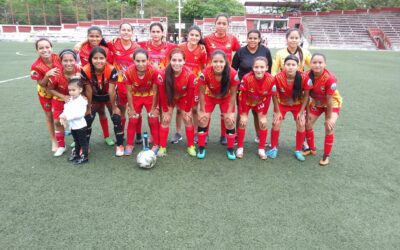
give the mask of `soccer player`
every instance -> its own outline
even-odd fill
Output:
[[[284,119],[287,112],[291,112],[295,120],[297,129],[296,136],[296,145],[295,156],[297,160],[304,161],[305,159],[302,153],[302,147],[305,137],[305,116],[304,112],[309,99],[309,90],[312,89],[312,82],[308,77],[308,75],[298,71],[299,63],[299,59],[293,55],[288,55],[284,61],[284,71],[283,71],[275,76],[275,82],[278,92],[279,109],[274,113],[271,134],[271,148],[267,153],[268,158],[276,158],[278,153],[278,143],[280,131],[280,127]]]
[[[99,46],[105,50],[107,55],[107,61],[112,64],[113,60],[112,55],[107,47],[107,44],[105,40],[102,35],[102,31],[98,26],[93,26],[88,29],[87,34],[87,40],[82,43],[78,43],[75,47],[76,47],[79,54],[80,61],[82,66],[86,66],[89,62],[89,57],[91,50],[95,47]],[[97,111],[99,115],[99,119],[100,123],[103,133],[104,140],[107,145],[112,146],[115,144],[109,134],[108,120],[105,111],[105,106],[98,106]]]
[[[121,112],[116,104],[116,93],[115,89],[118,76],[116,69],[106,61],[106,51],[101,47],[94,47],[89,54],[89,63],[82,68],[81,73],[85,86],[86,95],[88,99],[88,110],[86,116],[88,141],[89,142],[92,129],[92,124],[99,107],[106,106],[110,114],[114,126],[114,130],[116,138],[116,149],[115,156],[122,156],[124,153],[123,141],[124,133],[121,123]]]
[[[269,73],[271,73],[272,61],[270,50],[268,48],[261,44],[261,34],[259,30],[254,29],[247,32],[247,45],[239,49],[235,54],[233,58],[232,65],[233,68],[238,71],[238,75],[241,81],[244,75],[252,71],[252,69],[255,58],[260,57],[264,57],[268,60],[267,71]],[[253,108],[251,109],[253,114],[254,120],[254,125],[256,132],[257,136],[255,140],[258,144],[259,140],[259,126],[258,116]]]
[[[133,28],[130,23],[124,22],[119,27],[120,36],[107,43],[108,48],[109,48],[112,55],[113,60],[113,64],[115,68],[118,72],[117,91],[118,97],[118,106],[121,111],[121,116],[122,128],[125,129],[126,117],[125,118],[127,102],[126,81],[124,78],[124,73],[128,67],[134,63],[132,56],[135,50],[140,47],[136,43],[132,41],[133,33]],[[141,133],[139,133],[140,137],[138,143],[141,143]]]
[[[267,135],[267,114],[271,99],[272,96],[275,111],[279,109],[278,102],[276,97],[277,93],[274,78],[271,74],[267,72],[268,68],[268,62],[265,56],[255,58],[252,70],[243,77],[240,87],[239,102],[238,106],[239,108],[240,119],[237,132],[238,136],[238,148],[235,155],[239,158],[243,158],[244,150],[244,141],[246,125],[248,120],[248,113],[250,109],[254,111],[256,115],[253,117],[258,117],[259,128],[259,141],[258,152],[259,158],[263,160],[267,159],[265,152],[265,146]]]
[[[207,53],[205,48],[201,30],[198,26],[194,25],[189,28],[188,33],[188,41],[184,43],[177,45],[184,51],[185,57],[185,66],[189,67],[197,78],[205,67],[207,62]],[[173,139],[172,138],[171,143],[178,143],[181,139],[182,141],[181,130],[182,117],[178,108],[176,119],[176,132]],[[196,132],[197,130],[197,118],[198,95],[198,86],[196,83],[195,87],[194,104],[192,110],[193,124]]]
[[[64,107],[64,103],[68,102],[70,98],[68,90],[68,81],[73,77],[80,76],[80,67],[76,64],[77,56],[74,50],[66,49],[60,52],[59,57],[61,61],[61,66],[58,71],[60,73],[56,76],[51,76],[49,80],[47,91],[53,95],[52,103],[53,111],[53,118],[55,125],[55,135],[58,144],[58,148],[54,155],[56,157],[63,155],[66,149],[65,144],[64,128],[60,121],[60,115],[63,111]]]
[[[134,148],[133,141],[137,126],[143,108],[144,106],[148,114],[148,120],[153,140],[153,145],[152,149],[156,154],[159,147],[159,119],[158,96],[158,87],[159,83],[162,79],[157,69],[148,62],[149,56],[147,51],[139,48],[134,52],[133,57],[135,64],[129,66],[125,73],[126,81],[127,95],[129,108],[128,112],[129,120],[127,135],[127,143],[125,153],[125,155],[131,155]]]
[[[304,72],[304,68],[306,65],[309,69],[310,67],[311,53],[307,50],[300,47],[301,38],[301,34],[298,29],[292,28],[287,31],[286,34],[287,48],[279,50],[276,54],[273,62],[271,72],[273,76],[284,70],[284,61],[288,55],[292,55],[296,56],[299,60],[298,69],[300,72]]]
[[[207,135],[208,126],[211,115],[217,103],[220,107],[221,113],[223,116],[226,128],[227,148],[227,158],[234,161],[236,157],[234,150],[235,132],[235,125],[236,121],[235,114],[235,108],[237,88],[240,82],[236,72],[230,65],[225,53],[221,50],[215,50],[211,56],[211,65],[204,69],[198,80],[199,84],[199,98],[200,102],[199,115],[198,142],[199,150],[198,148],[197,158],[201,159],[205,158],[206,153],[205,146],[205,142]]]
[[[149,56],[149,62],[153,64],[156,69],[163,69],[167,66],[168,62],[168,55],[172,49],[176,47],[176,45],[172,43],[165,42],[163,41],[164,33],[164,29],[161,23],[152,23],[150,26],[150,32],[151,40],[142,42],[138,42],[139,46],[147,51]]]
[[[46,126],[52,142],[52,152],[56,152],[58,147],[57,140],[55,136],[55,132],[52,111],[52,95],[46,91],[49,78],[52,76],[55,76],[59,74],[59,63],[60,63],[58,55],[53,53],[52,43],[48,39],[44,38],[41,38],[36,41],[35,46],[37,52],[39,57],[37,59],[31,66],[31,70],[30,75],[32,80],[37,81],[37,89],[39,100],[45,115]]]
[[[216,50],[222,50],[226,55],[229,66],[232,61],[232,56],[233,52],[238,50],[240,48],[240,44],[237,38],[233,34],[228,33],[229,23],[229,18],[227,14],[221,13],[216,16],[215,23],[215,32],[205,37],[204,40],[207,52],[208,62],[209,64],[211,61],[211,57],[212,53]],[[225,127],[222,114],[221,115],[221,126],[220,143],[225,146],[227,142],[225,135]]]
[[[151,24],[149,30],[150,28],[150,35],[151,39],[147,41],[138,42],[138,44],[141,48],[145,49],[148,53],[149,58],[149,62],[158,70],[163,69],[167,66],[168,62],[168,56],[171,50],[176,47],[176,44],[171,43],[163,41],[164,35],[164,28],[162,24],[157,22]],[[140,144],[142,121],[141,115],[137,124],[136,133],[136,144]]]
[[[171,51],[169,58],[170,64],[161,73],[163,80],[160,84],[159,92],[160,98],[159,98],[162,111],[160,131],[160,147],[156,156],[165,156],[167,152],[166,145],[169,131],[169,127],[172,117],[173,112],[175,105],[180,111],[184,121],[187,140],[187,153],[191,156],[196,156],[196,152],[194,144],[194,130],[192,118],[192,107],[194,103],[193,99],[196,81],[196,77],[189,68],[184,66],[185,62],[185,55],[183,50],[176,48]]]
[[[306,128],[306,137],[309,148],[302,153],[305,155],[316,155],[316,149],[314,141],[314,136],[313,125],[321,114],[325,112],[325,132],[324,151],[323,156],[319,163],[320,165],[325,166],[329,164],[329,158],[334,140],[334,128],[339,115],[340,109],[342,105],[342,99],[337,88],[337,79],[331,72],[326,69],[326,57],[322,54],[318,53],[314,53],[311,59],[311,69],[308,74],[313,83],[313,87],[310,93],[311,101],[309,105],[309,111],[307,115]]]

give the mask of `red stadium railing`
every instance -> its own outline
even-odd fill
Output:
[[[368,28],[368,33],[370,37],[378,49],[391,49],[392,47],[392,45],[389,37],[387,37],[383,30],[382,30],[379,28]]]

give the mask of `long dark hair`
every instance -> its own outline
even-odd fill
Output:
[[[217,20],[221,17],[225,17],[227,19],[228,25],[229,23],[229,15],[225,13],[220,13],[218,14],[217,14],[215,18],[215,22],[217,22]]]
[[[198,43],[199,44],[205,45],[205,41],[204,43],[202,32],[199,26],[195,25],[192,25],[188,30],[188,34],[193,30],[194,30],[198,31],[200,35],[200,39]]]
[[[288,38],[292,32],[296,32],[298,33],[300,38],[302,37],[302,36],[301,32],[298,29],[294,28],[290,28],[292,29],[288,29],[286,33],[286,39],[288,39]],[[298,52],[299,53],[300,63],[304,62],[303,61],[303,53],[302,49],[298,44],[297,47],[296,52]],[[288,50],[289,54],[292,54],[289,52]]]
[[[59,57],[62,62],[63,58],[66,54],[71,54],[74,58],[76,62],[77,58],[77,54],[71,49],[66,49],[62,50],[59,54]]]
[[[89,60],[91,76],[91,84],[95,91],[95,93],[98,93],[99,91],[97,81],[96,73],[95,68],[93,64],[92,60],[95,54],[100,53],[106,58],[106,54],[105,50],[101,47],[97,46],[92,49],[89,55]],[[102,89],[103,90],[104,88],[105,81],[104,78],[104,72],[103,70],[101,83]]]
[[[324,54],[320,53],[316,52],[318,53],[314,53],[311,58],[311,62],[315,56],[319,56],[323,57],[323,58],[326,63],[326,56]],[[314,84],[315,75],[312,69],[309,72],[309,77],[312,81]]]
[[[149,57],[147,50],[146,50],[142,48],[137,48],[139,49],[136,49],[132,56],[132,59],[135,60],[136,55],[140,54],[144,54],[146,57],[147,60]]]
[[[165,93],[167,97],[169,106],[172,106],[174,102],[174,72],[170,63],[169,63],[165,70],[164,84],[165,88]],[[185,60],[185,54],[183,50],[179,48],[175,48],[170,52],[169,57],[170,62],[171,60],[173,55],[176,54],[180,54],[182,55],[184,60]]]
[[[302,90],[302,78],[301,74],[297,69],[296,72],[294,82],[292,97],[294,101],[298,100],[300,98]],[[299,59],[294,55],[289,55],[285,58],[284,63],[285,63],[290,60],[292,60],[299,64]]]
[[[151,31],[154,26],[157,26],[162,30],[160,31],[164,32],[164,28],[162,24],[158,22],[155,22],[151,24],[149,28],[149,31]]]
[[[221,88],[219,96],[222,97],[226,95],[229,90],[230,84],[230,66],[226,56],[225,52],[221,50],[216,50],[212,53],[211,57],[212,59],[217,55],[222,55],[226,63],[224,68],[222,72],[222,77],[220,82],[221,86]]]
[[[88,36],[90,32],[93,31],[98,31],[102,37],[102,40],[101,40],[99,45],[106,47],[108,47],[107,44],[107,43],[104,38],[102,34],[102,30],[97,26],[92,26],[87,30],[87,34]]]

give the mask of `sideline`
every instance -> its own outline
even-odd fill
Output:
[[[2,83],[10,82],[16,80],[23,79],[28,77],[31,75],[27,75],[25,76],[14,78],[9,79],[0,81],[0,85]]]

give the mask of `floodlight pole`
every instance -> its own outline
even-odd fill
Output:
[[[181,0],[178,0],[178,26],[179,24],[178,31],[179,31],[178,38],[178,44],[181,40],[181,7],[182,9],[181,4]]]

